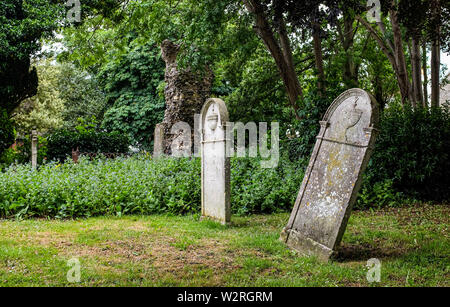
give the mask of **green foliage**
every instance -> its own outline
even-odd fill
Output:
[[[1,0],[0,6],[0,107],[5,108],[9,115],[19,105],[21,101],[36,94],[38,81],[36,70],[30,68],[30,57],[39,51],[41,47],[40,42],[40,38],[52,36],[53,32],[59,25],[57,21],[61,16],[65,6],[57,4],[56,1],[40,0]]]
[[[286,158],[281,160],[277,168],[269,169],[265,169],[261,168],[259,159],[232,159],[231,176],[231,188],[232,192],[231,199],[233,213],[239,214],[258,213],[271,213],[290,210],[294,203],[304,174],[304,170],[301,163],[292,163]]]
[[[12,164],[17,160],[18,154],[14,149],[10,148],[9,148],[5,150],[4,150],[2,154],[0,156],[0,171],[2,171]]]
[[[16,139],[16,143],[14,147],[9,148],[3,152],[0,156],[0,171],[4,170],[13,164],[21,164],[30,163],[31,159],[31,136],[29,135],[26,137],[21,137]],[[42,164],[45,162],[47,155],[47,141],[45,137],[38,135],[38,143],[37,160],[38,164]]]
[[[0,170],[4,170],[13,164],[21,164],[30,163],[31,159],[31,137],[27,138],[21,138],[16,140],[16,147],[7,149],[0,157]],[[37,161],[39,165],[43,164],[45,162],[47,155],[47,142],[45,137],[38,136],[38,144]]]
[[[252,121],[259,122],[284,121],[293,115],[287,103],[284,86],[280,78],[275,64],[269,55],[265,51],[261,45],[255,53],[241,69],[240,76],[236,78],[241,80],[231,94],[225,98],[230,114],[230,120],[235,121],[248,122]],[[233,68],[225,67],[223,75],[233,78],[227,70]]]
[[[384,181],[374,183],[373,186],[368,183],[366,178],[361,189],[356,203],[354,208],[363,209],[371,208],[394,207],[404,205],[405,199],[403,193],[396,191],[393,186],[393,181],[388,179]]]
[[[447,173],[450,168],[450,115],[449,108],[422,109],[422,108],[412,109],[408,107],[403,108],[397,105],[391,105],[382,115],[380,126],[380,132],[372,158],[366,173],[366,181],[363,189],[370,193],[375,193],[382,187],[391,189],[386,183],[392,183],[392,188],[396,191],[404,193],[408,197],[430,200],[444,200],[450,198],[450,178]],[[396,197],[388,197],[393,199]]]
[[[129,136],[134,145],[147,149],[151,149],[151,142],[155,125],[162,120],[164,112],[164,101],[158,94],[158,87],[164,79],[164,64],[159,55],[159,49],[151,44],[141,47],[137,47],[125,55],[117,62],[109,62],[99,74],[99,78],[106,93],[109,106],[104,116],[102,127],[109,131],[115,131]]]
[[[36,95],[21,102],[19,106],[14,110],[13,119],[16,129],[19,135],[28,135],[32,129],[36,129],[41,132],[45,132],[49,130],[61,127],[63,121],[62,114],[64,107],[63,101],[60,96],[60,91],[58,90],[59,76],[59,66],[54,63],[52,59],[46,59],[36,63],[36,67],[39,80],[38,90]]]
[[[11,163],[29,163],[31,160],[31,137],[30,136],[23,138],[16,140],[17,146],[13,151],[14,154]],[[44,163],[47,157],[47,140],[45,137],[38,135],[37,160],[38,164]]]
[[[60,98],[64,101],[64,109],[61,115],[63,119],[63,125],[66,127],[75,127],[79,118],[88,119],[94,117],[98,119],[96,120],[102,121],[106,106],[106,99],[104,94],[96,77],[82,70],[74,65],[67,63],[59,64],[59,70],[57,86]]]
[[[12,166],[5,172],[0,174],[0,189],[4,192],[0,193],[0,217],[49,217],[66,218],[105,215],[142,214],[164,213],[181,214],[199,213],[201,201],[201,166],[200,159],[175,159],[167,158],[153,160],[148,156],[142,155],[130,158],[118,158],[114,160],[100,159],[92,161],[86,158],[81,158],[79,163],[75,164],[68,161],[62,164],[55,162],[44,164],[37,170],[33,171],[29,165]],[[241,214],[259,212],[271,212],[290,209],[295,198],[303,172],[287,160],[282,161],[277,169],[261,169],[258,159],[233,159],[232,164],[231,177],[232,195],[231,200],[233,212]]]
[[[294,161],[305,157],[309,157],[316,141],[316,137],[319,131],[320,127],[319,123],[322,119],[331,102],[338,97],[341,92],[341,88],[329,88],[324,97],[321,97],[316,90],[311,90],[302,102],[299,114],[302,120],[293,122],[289,127],[287,133],[290,137],[282,142],[283,150],[287,151],[291,160]],[[305,160],[306,163],[309,162]]]
[[[127,153],[130,141],[128,137],[118,132],[107,132],[99,130],[95,124],[80,120],[81,124],[74,129],[69,129],[65,128],[57,130],[48,135],[47,140],[47,160],[55,160],[64,161],[66,157],[71,155],[72,151],[78,148],[80,152],[101,153]]]
[[[7,114],[6,110],[0,107],[0,155],[8,148],[11,146],[14,141],[15,135],[14,129],[12,124]]]

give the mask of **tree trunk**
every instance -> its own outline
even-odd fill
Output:
[[[209,67],[205,67],[204,74],[192,72],[189,68],[183,70],[179,68],[176,61],[179,50],[179,46],[168,40],[164,40],[161,45],[161,51],[162,57],[166,64],[165,75],[165,80],[166,84],[165,91],[165,99],[166,105],[164,119],[160,126],[164,131],[164,136],[162,142],[163,151],[167,155],[171,155],[173,140],[177,138],[177,135],[172,134],[172,127],[179,122],[185,122],[194,128],[194,115],[200,113],[201,109],[207,98],[209,98],[213,82],[214,75]]]
[[[318,81],[317,87],[318,85],[319,94],[321,97],[324,95],[325,89],[325,84],[324,86],[325,78],[324,67],[323,63],[322,44],[320,34],[320,26],[316,23],[313,28],[313,32],[314,50],[316,67],[317,71]]]
[[[406,69],[406,65],[404,53],[402,45],[400,28],[397,21],[396,14],[393,19],[391,15],[391,21],[393,24],[394,35],[397,46],[388,40],[387,41],[365,20],[360,16],[356,17],[366,28],[371,34],[375,40],[382,51],[388,59],[396,75],[397,81],[399,87],[403,105],[408,103],[408,101],[412,101],[412,94],[410,90],[411,88]],[[382,29],[384,28],[384,24],[380,23],[377,25]]]
[[[382,79],[380,75],[378,74],[377,74],[374,76],[375,80],[374,79],[375,87],[375,97],[380,106],[380,110],[384,110],[385,106],[385,103],[383,95]]]
[[[295,116],[299,120],[301,119],[298,114],[298,107],[297,100],[303,98],[303,93],[293,62],[293,57],[289,42],[289,39],[284,28],[280,28],[278,32],[280,38],[280,42],[277,41],[270,25],[267,20],[261,5],[257,0],[243,0],[243,2],[249,12],[254,15],[256,24],[254,28],[259,37],[261,38],[274,59],[286,89],[289,101],[294,111]]]
[[[402,102],[404,105],[408,103],[408,100],[410,103],[414,103],[414,98],[412,94],[412,87],[410,83],[408,74],[407,67],[406,59],[403,47],[402,38],[402,34],[398,17],[398,12],[392,9],[389,12],[392,29],[393,33],[394,43],[394,54],[397,65],[398,71],[398,79],[400,87]]]
[[[413,37],[411,41],[410,53],[411,55],[412,78],[414,106],[423,105],[423,92],[422,88],[421,67],[421,60],[419,44],[419,40]]]
[[[423,83],[424,101],[424,107],[427,107],[428,105],[428,77],[427,58],[427,52],[426,43],[425,38],[422,44],[422,65],[424,81]]]
[[[345,60],[343,70],[343,79],[348,89],[349,88],[354,88],[359,86],[358,77],[358,71],[357,67],[354,62],[353,56],[353,52],[352,48],[354,43],[354,36],[355,32],[353,26],[355,18],[348,12],[344,10],[344,16],[343,21],[344,25],[343,30],[340,24],[338,22],[338,32],[341,42],[343,48],[345,53]]]
[[[433,40],[432,44],[431,67],[431,104],[434,108],[435,107],[439,106],[440,94],[440,45],[439,40]]]
[[[431,106],[435,107],[439,106],[440,94],[440,40],[440,15],[441,9],[439,0],[434,0],[432,4],[433,6],[433,17],[432,24],[434,28],[434,32],[432,33],[431,60]]]

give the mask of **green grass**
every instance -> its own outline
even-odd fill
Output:
[[[208,220],[200,221],[199,216],[144,216],[106,217],[64,221],[58,220],[48,220],[0,221],[0,285],[5,286],[450,286],[450,274],[449,205],[422,205],[397,209],[371,211],[357,211],[352,214],[340,251],[336,258],[327,264],[320,263],[314,258],[300,257],[288,249],[279,239],[280,231],[287,222],[288,214],[260,215],[245,217],[233,217],[233,225],[223,226]],[[366,279],[366,263],[369,258],[377,258],[382,262],[380,283],[368,283]],[[66,262],[72,258],[78,258],[81,265],[81,282],[69,283],[66,277],[69,267]]]

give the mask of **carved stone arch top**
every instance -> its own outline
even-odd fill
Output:
[[[205,103],[201,111],[201,123],[200,127],[201,131],[207,132],[206,130],[210,129],[213,121],[217,120],[217,126],[213,130],[217,127],[225,129],[226,124],[229,120],[229,115],[224,101],[220,99],[216,98],[209,98]]]
[[[325,140],[340,142],[356,146],[369,146],[370,137],[372,130],[377,128],[379,115],[378,112],[378,106],[373,96],[361,89],[355,88],[346,91],[337,98],[327,110],[321,123],[323,129],[322,133]]]

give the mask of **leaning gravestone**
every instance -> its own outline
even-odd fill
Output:
[[[343,234],[360,186],[363,172],[368,163],[375,140],[376,126],[378,122],[378,111],[376,101],[366,92],[360,89],[352,89],[345,92],[335,100],[328,110],[320,124],[321,128],[295,204],[287,226],[283,230],[281,237],[290,247],[304,255],[316,255],[321,261],[327,261],[336,249],[341,241]]]
[[[201,182],[202,180],[202,216],[216,220],[224,224],[229,223],[231,215],[230,204],[230,161],[226,154],[226,124],[228,120],[228,112],[224,102],[219,99],[208,99],[204,105],[201,112],[201,149],[202,171]]]

